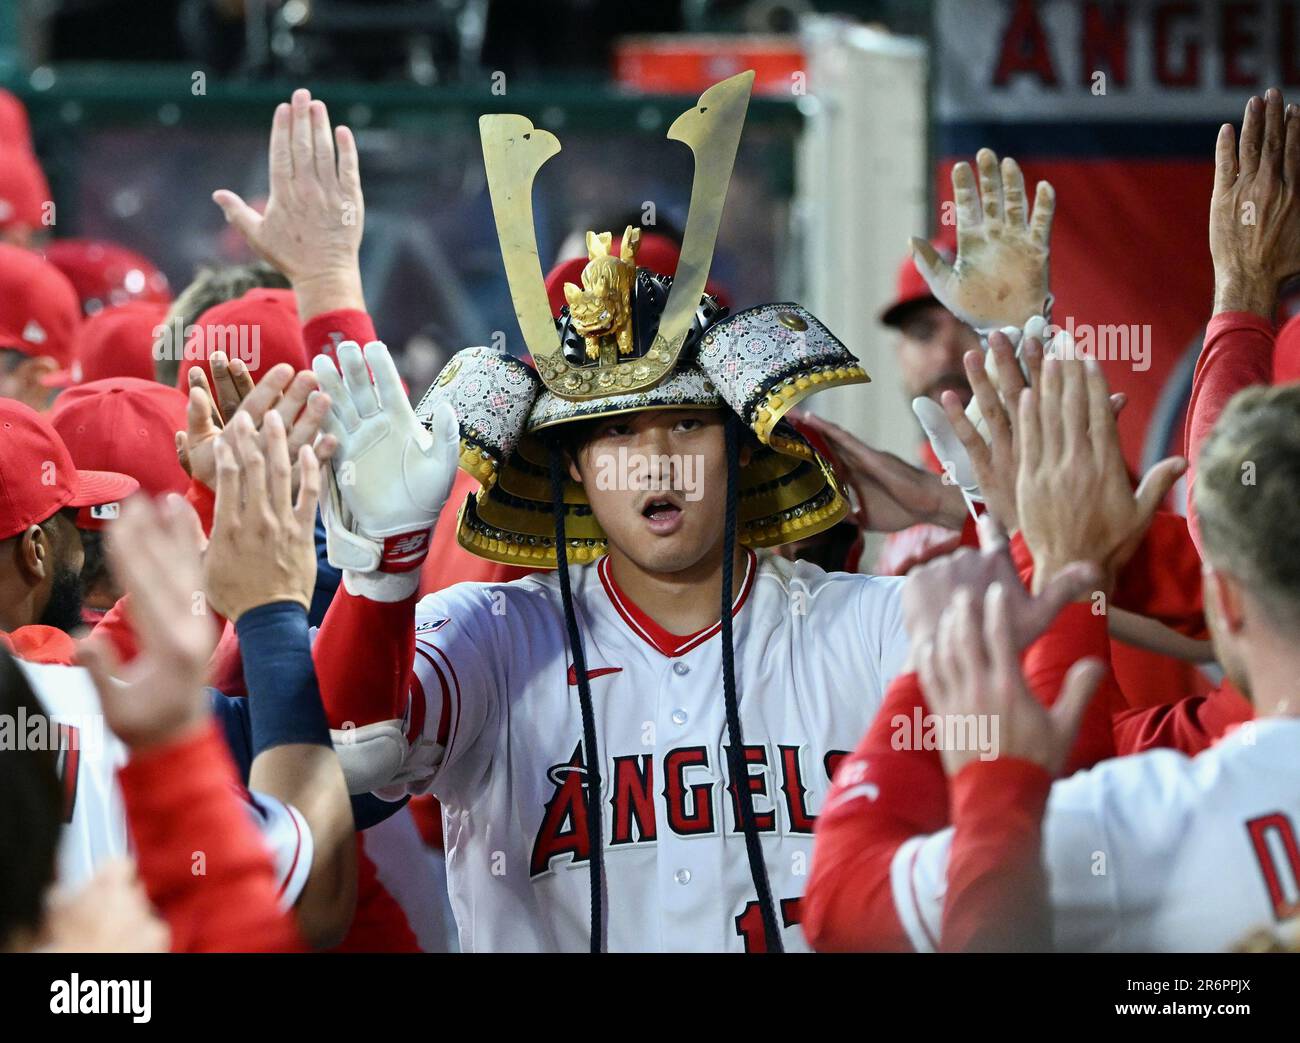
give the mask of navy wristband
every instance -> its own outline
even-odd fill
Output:
[[[237,767],[241,783],[247,787],[252,762],[251,729],[248,717],[248,698],[232,697],[210,686],[207,690],[210,707],[221,728],[228,748]]]
[[[301,605],[291,602],[275,602],[246,611],[235,623],[250,702],[252,757],[276,746],[299,743],[332,746],[329,727],[320,696],[311,653],[306,611]]]

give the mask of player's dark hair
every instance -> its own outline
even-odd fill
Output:
[[[600,423],[600,418],[580,420],[558,425],[551,434],[551,444],[559,449],[563,455],[576,464],[582,450],[593,437]]]
[[[590,952],[600,953],[603,946],[603,845],[601,809],[601,768],[584,647],[578,627],[573,603],[567,557],[564,502],[565,450],[559,441],[552,441],[549,451],[549,460],[557,565],[566,625],[577,683],[583,731],[583,749],[590,882]]]
[[[727,409],[724,425],[727,476],[721,594],[721,632],[724,699],[728,738],[727,757],[732,786],[736,795],[752,881],[754,885],[764,929],[767,952],[784,952],[754,813],[748,766],[739,717],[736,689],[732,627],[734,568],[737,528],[737,505],[739,480],[740,418]]]
[[[46,893],[54,881],[57,849],[62,825],[62,798],[56,770],[56,752],[44,749],[25,750],[19,742],[16,748],[0,748],[0,950],[20,931],[37,931],[42,921]],[[26,678],[7,650],[0,646],[0,714],[12,724],[9,733],[18,741],[20,714],[31,720],[44,714]]]
[[[32,356],[12,348],[0,348],[0,373],[7,374],[12,373],[25,360]]]

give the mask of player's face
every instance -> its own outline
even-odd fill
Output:
[[[943,391],[954,390],[961,396],[963,403],[968,402],[972,394],[963,367],[962,358],[966,351],[979,348],[979,336],[938,303],[914,307],[901,323],[897,351],[900,376],[908,399],[925,396],[938,401]]]
[[[724,414],[718,409],[648,410],[611,417],[597,425],[590,439],[578,452],[572,476],[582,482],[594,514],[615,549],[648,573],[671,574],[695,567],[722,551],[726,480]]]

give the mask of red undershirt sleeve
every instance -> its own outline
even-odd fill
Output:
[[[1134,554],[1120,571],[1111,601],[1116,606],[1156,620],[1186,636],[1200,640],[1209,638],[1204,616],[1200,555],[1191,537],[1186,518],[1171,512],[1158,511]]]
[[[1113,723],[1115,742],[1118,754],[1130,754],[1158,748],[1168,748],[1193,756],[1207,748],[1237,725],[1254,718],[1252,705],[1227,681],[1221,687],[1204,696],[1191,697],[1169,704],[1140,709],[1128,710],[1117,715]]]
[[[1091,657],[1100,659],[1107,667],[1102,683],[1086,711],[1063,775],[1069,775],[1115,755],[1113,733],[1113,716],[1127,707],[1110,667],[1110,639],[1105,615],[1094,614],[1090,600],[1066,605],[1047,630],[1031,645],[1022,658],[1022,668],[1030,689],[1045,707],[1055,703],[1065,676],[1071,666],[1081,658]]]
[[[1051,787],[1051,776],[1039,766],[1023,759],[1000,757],[990,761],[975,761],[962,768],[952,781],[953,837],[948,857],[947,882],[940,947],[945,952],[1042,952],[1051,950],[1051,915],[1048,883],[1041,856],[1042,820]]]
[[[1195,369],[1186,422],[1185,455],[1189,464],[1187,479],[1189,528],[1198,551],[1202,548],[1195,516],[1193,495],[1198,456],[1201,446],[1230,400],[1238,391],[1250,386],[1271,383],[1274,341],[1274,331],[1270,321],[1248,312],[1226,312],[1212,317],[1207,325],[1203,347]]]
[[[303,342],[309,360],[320,354],[325,354],[333,358],[339,343],[352,340],[361,345],[378,339],[372,319],[367,312],[354,309],[338,309],[315,316],[302,325]]]
[[[415,594],[401,601],[384,603],[353,595],[341,584],[332,600],[312,648],[323,703],[331,727],[358,726],[384,720],[401,719],[406,711],[415,654],[415,606],[419,596]]]
[[[811,945],[821,951],[909,951],[911,946],[895,911],[889,868],[898,846],[914,834],[934,832],[948,824],[947,785],[936,751],[896,748],[895,737],[900,734],[900,717],[909,725],[927,712],[916,673],[898,675],[890,685],[881,708],[855,753],[841,764],[815,827],[816,838],[811,873],[801,907],[802,926]]]

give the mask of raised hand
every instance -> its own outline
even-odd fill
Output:
[[[326,496],[322,506],[330,563],[357,573],[404,573],[416,570],[427,554],[431,530],[449,494],[458,464],[460,437],[456,418],[448,406],[435,413],[431,430],[426,430],[414,413],[385,344],[373,341],[362,350],[355,342],[343,342],[336,351],[341,372],[328,357],[317,355],[312,366],[332,402],[326,426],[339,444],[326,477]]]
[[[1239,145],[1231,124],[1224,124],[1219,131],[1215,155],[1216,166],[1209,225],[1210,248],[1215,270],[1215,312],[1250,311],[1272,321],[1278,288],[1283,280],[1300,272],[1300,120],[1300,111],[1295,104],[1284,105],[1281,93],[1275,88],[1268,90],[1263,100],[1253,96],[1246,106]]]
[[[977,154],[979,188],[969,164],[959,161],[951,171],[957,224],[957,257],[950,266],[924,238],[911,239],[914,263],[941,304],[968,325],[983,332],[1007,326],[1021,328],[1030,317],[1044,313],[1049,296],[1049,242],[1055,199],[1050,183],[1038,182],[1032,215],[1028,214],[1023,176],[1017,163],[1009,157],[1000,162],[990,149],[981,149]]]
[[[980,598],[991,585],[1000,584],[1007,591],[1007,622],[1011,638],[1017,649],[1023,650],[1048,627],[1063,606],[1094,588],[1101,574],[1095,565],[1082,561],[1060,568],[1031,595],[1022,584],[1008,548],[1006,537],[989,514],[984,514],[978,519],[979,551],[966,547],[923,564],[909,572],[901,595],[904,623],[910,638],[914,667],[926,644],[934,638],[943,609],[957,592],[966,591]]]
[[[1030,335],[1028,325],[1017,347],[1004,331],[996,331],[989,336],[989,353],[968,352],[962,360],[975,397],[964,408],[958,395],[945,391],[938,405],[928,398],[914,399],[913,408],[947,474],[974,502],[982,502],[1007,532],[1020,528],[1014,492],[1018,468],[1018,403],[1021,392],[1040,379],[1044,350],[1040,338]],[[1111,408],[1117,417],[1128,400],[1123,393],[1110,395]],[[1063,330],[1056,335],[1060,341],[1069,336]]]
[[[248,414],[238,412],[228,428],[215,442],[217,481],[213,528],[205,563],[206,590],[214,608],[233,623],[245,612],[260,605],[287,601],[310,607],[315,582],[317,563],[314,535],[316,510],[320,489],[320,468],[311,446],[299,446],[296,463],[301,476],[296,501],[292,495],[291,461],[284,421],[273,411],[264,423],[264,439],[259,437]]]
[[[940,398],[941,416],[935,416],[935,403],[928,399],[915,399],[913,406],[937,456],[954,483],[974,501],[982,501],[1005,531],[1018,529],[1014,488],[1016,465],[1013,415],[1016,401],[1026,385],[1015,347],[1005,333],[999,330],[989,336],[990,356],[972,350],[962,360],[975,398],[965,407],[956,393],[947,390]],[[1041,344],[1035,338],[1023,338],[1022,355],[1041,358]]]
[[[1043,361],[1040,385],[1019,395],[1020,456],[1016,490],[1017,507],[1022,533],[1035,562],[1034,583],[1036,590],[1070,562],[1091,561],[1101,570],[1103,589],[1113,586],[1115,574],[1136,548],[1154,513],[1187,464],[1181,457],[1168,458],[1151,467],[1134,493],[1119,445],[1113,407],[1104,375],[1096,360],[1072,361],[1050,358]]]
[[[1066,675],[1059,698],[1048,710],[1028,690],[1020,665],[1013,591],[1001,582],[992,584],[982,597],[970,590],[959,591],[943,614],[934,639],[920,656],[919,677],[931,711],[939,715],[994,719],[997,723],[995,756],[1029,760],[1054,775],[1060,774],[1067,760],[1084,713],[1106,670],[1101,660],[1089,658],[1075,662]],[[971,744],[944,744],[940,754],[948,775],[953,776],[982,753]]]
[[[189,371],[189,398],[187,410],[187,430],[176,434],[177,453],[182,465],[191,476],[211,489],[215,487],[216,473],[215,445],[217,436],[234,415],[245,413],[259,430],[270,413],[277,413],[287,431],[290,458],[295,461],[294,486],[298,483],[296,463],[301,446],[312,445],[319,461],[328,460],[338,445],[332,436],[319,434],[329,408],[329,397],[320,391],[316,375],[308,370],[295,373],[289,363],[280,363],[270,369],[255,387],[248,377],[247,370],[238,359],[227,363],[224,353],[214,352],[211,360],[219,405],[215,404],[203,370],[197,366]]]
[[[274,113],[269,148],[270,195],[263,214],[259,214],[232,191],[219,190],[212,195],[230,223],[242,233],[252,249],[291,280],[303,320],[336,308],[364,309],[358,261],[364,221],[364,208],[355,138],[345,125],[331,131],[327,107],[304,89],[297,89],[288,104],[280,104]]]
[[[218,635],[204,600],[201,559],[203,537],[197,516],[184,499],[172,493],[159,506],[140,496],[124,503],[121,516],[109,529],[108,558],[115,577],[129,596],[127,612],[142,652],[127,668],[121,668],[109,640],[94,635],[79,646],[79,662],[90,671],[99,693],[107,725],[133,751],[171,742],[208,717],[208,704],[203,688],[206,665]]]

